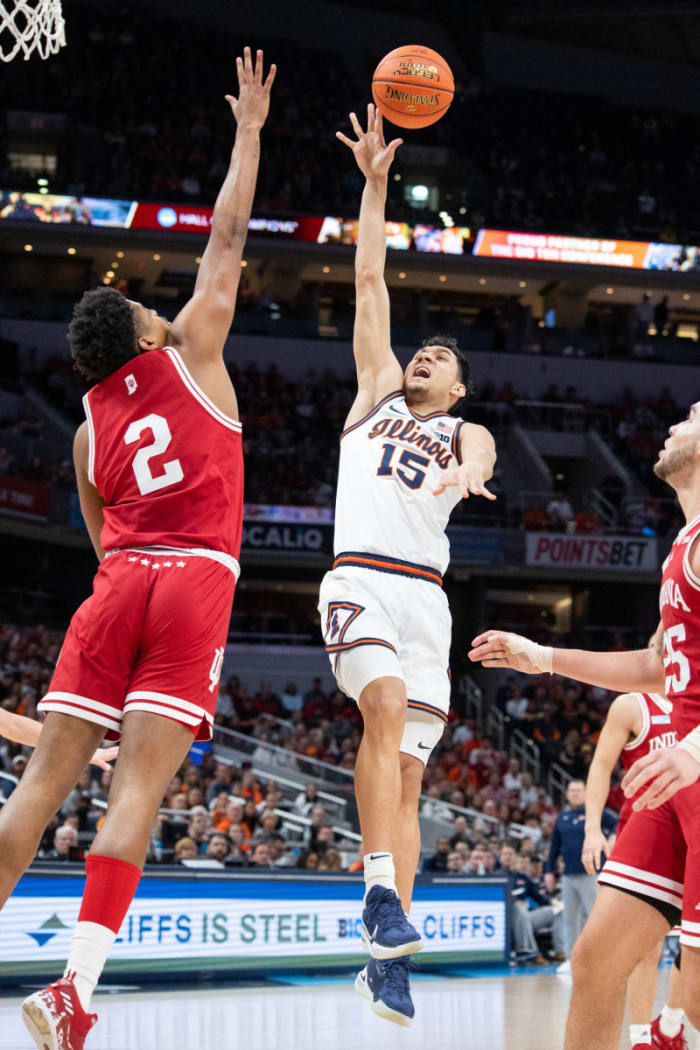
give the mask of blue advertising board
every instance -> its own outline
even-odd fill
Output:
[[[193,976],[199,973],[291,969],[349,968],[365,964],[367,957],[361,946],[361,880],[350,875],[307,875],[293,870],[259,874],[160,868],[146,871],[106,966],[106,974],[141,976],[149,974]],[[502,964],[508,960],[509,893],[506,879],[444,876],[417,880],[411,918],[426,943],[420,959],[428,964]],[[57,972],[66,959],[84,885],[82,870],[76,865],[34,867],[21,880],[0,915],[0,977],[4,980]]]

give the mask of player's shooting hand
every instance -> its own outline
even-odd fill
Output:
[[[552,671],[552,648],[543,646],[517,634],[495,630],[487,630],[475,638],[472,643],[472,648],[468,655],[471,662],[481,662],[483,666],[496,668],[507,667],[527,674],[538,674]]]
[[[610,847],[607,839],[600,828],[593,831],[586,831],[581,858],[584,868],[589,875],[595,875],[600,871],[603,860],[603,856],[608,857],[610,853]]]
[[[683,788],[695,782],[700,775],[700,764],[683,748],[675,747],[655,751],[636,761],[623,778],[622,787],[626,798],[632,798],[647,784],[647,790],[633,803],[633,809],[637,811],[657,808],[667,801]]]
[[[449,487],[454,486],[459,487],[463,498],[469,498],[470,494],[482,496],[490,500],[496,500],[497,496],[486,488],[483,468],[479,466],[474,466],[464,463],[458,467],[445,471],[438,486],[433,492],[434,497],[440,495]]]
[[[354,131],[357,136],[357,142],[337,130],[336,137],[352,150],[358,165],[365,177],[386,177],[398,146],[402,144],[403,139],[394,139],[387,145],[384,140],[382,114],[371,102],[367,108],[367,132],[363,131],[355,113],[350,113],[350,120]]]
[[[263,82],[263,50],[256,51],[255,67],[253,65],[250,47],[245,47],[243,59],[239,56],[236,61],[239,88],[238,99],[230,95],[225,96],[236,120],[238,127],[245,126],[260,129],[264,124],[268,114],[270,102],[270,91],[276,75],[276,65],[272,64],[266,78]]]
[[[113,769],[110,763],[117,757],[119,748],[116,745],[108,748],[98,748],[95,752],[90,760],[90,765],[95,765],[105,771]]]

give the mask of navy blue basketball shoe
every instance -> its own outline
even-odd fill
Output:
[[[411,996],[409,977],[409,969],[417,964],[411,962],[410,957],[401,957],[383,962],[373,959],[357,976],[355,982],[355,990],[369,1001],[373,1010],[377,1015],[402,1026],[408,1027],[414,1022],[415,1010]]]
[[[419,933],[409,922],[404,913],[397,892],[379,885],[372,887],[367,895],[362,916],[362,939],[364,947],[369,951],[373,958],[385,960],[413,954],[423,949],[424,945]]]

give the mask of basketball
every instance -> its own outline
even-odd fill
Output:
[[[454,80],[452,72],[445,60],[435,51],[419,45],[406,45],[391,51],[380,61],[373,75],[372,89],[374,101],[386,119],[402,128],[422,128],[432,124],[442,117],[451,104],[454,93]]]

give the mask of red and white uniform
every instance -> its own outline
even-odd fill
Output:
[[[105,726],[107,739],[119,739],[122,716],[131,709],[158,713],[189,726],[198,740],[210,738],[236,580],[242,532],[243,472],[241,424],[222,413],[196,384],[179,352],[166,347],[137,356],[90,390],[83,400],[89,429],[89,477],[104,501],[101,541],[106,556],[95,577],[93,592],[73,616],[49,690],[39,705],[42,710],[69,713]]]
[[[680,791],[659,809],[632,812],[598,881],[665,903],[681,911],[681,943],[700,949],[700,915],[697,909],[700,898],[700,785],[699,781]],[[699,516],[681,530],[664,565],[660,598],[660,610],[664,633],[665,695],[672,704],[671,726],[680,740],[700,723],[700,581],[691,568],[689,557],[694,542],[700,535]]]
[[[655,750],[675,746],[677,742],[677,735],[671,724],[671,717],[673,706],[671,702],[659,694],[635,693],[642,715],[642,727],[639,734],[623,748],[620,759],[624,769],[628,771],[636,761]],[[634,798],[626,799],[620,811],[617,829],[618,838],[632,813]]]

